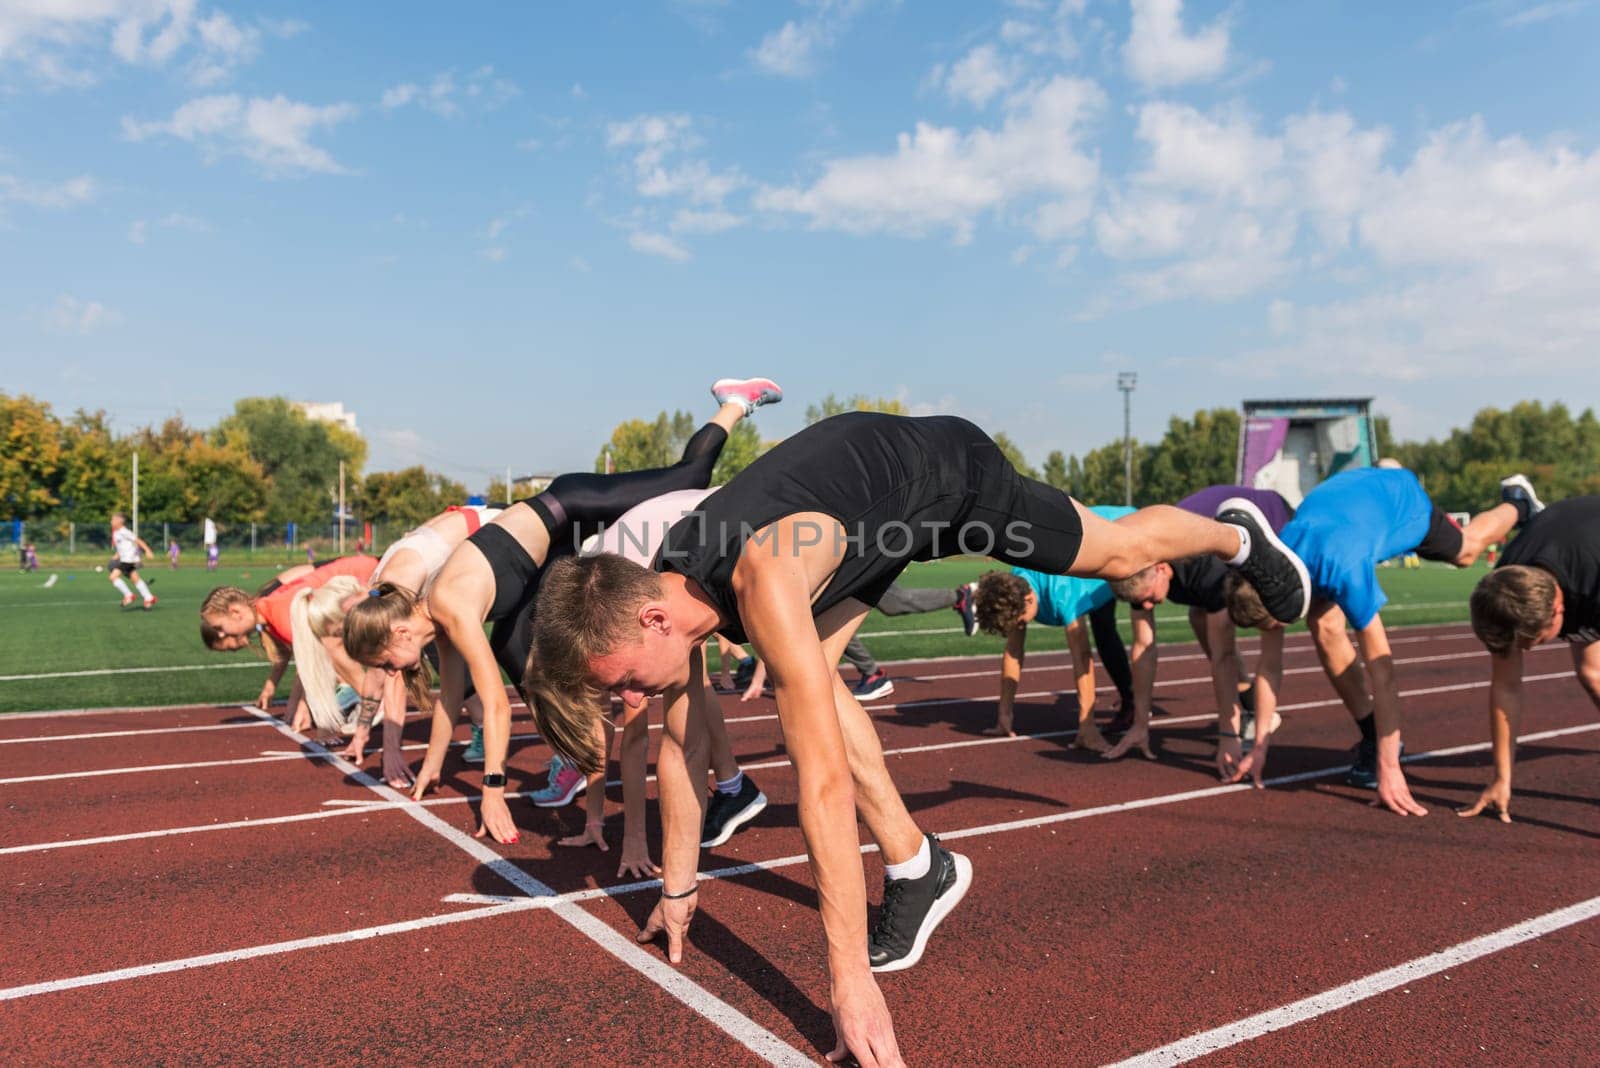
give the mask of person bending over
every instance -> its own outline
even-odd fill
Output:
[[[1508,546],[1496,567],[1477,584],[1470,601],[1473,632],[1491,653],[1489,712],[1494,764],[1493,778],[1474,804],[1459,811],[1461,816],[1475,816],[1489,809],[1504,822],[1511,822],[1510,807],[1516,739],[1521,721],[1523,653],[1539,644],[1559,640],[1569,642],[1575,677],[1600,710],[1600,495],[1571,498],[1542,508],[1531,492],[1513,501],[1524,528]]]
[[[694,911],[706,754],[702,643],[717,631],[752,643],[771,671],[784,737],[798,777],[798,808],[822,915],[837,1045],[831,1060],[852,1052],[864,1066],[901,1064],[889,1013],[871,972],[908,968],[921,958],[930,935],[970,886],[971,866],[917,827],[889,776],[872,723],[836,669],[838,657],[868,611],[910,561],[974,552],[1046,572],[1120,578],[1159,560],[1213,552],[1247,571],[1285,622],[1301,617],[1310,594],[1302,566],[1249,514],[1228,512],[1226,524],[1161,506],[1108,523],[1054,488],[1019,475],[987,434],[962,418],[848,413],[812,424],[767,452],[671,529],[650,570],[610,554],[556,562],[545,579],[525,684],[542,734],[587,771],[598,766],[593,727],[606,693],[666,696],[666,725],[657,763],[664,828],[662,894],[639,937],[643,942],[665,932],[671,961],[681,960],[684,935]],[[885,862],[884,906],[870,935],[856,821],[859,810]]]
[[[1282,675],[1283,629],[1263,630],[1260,661],[1266,672],[1250,679],[1238,651],[1235,625],[1227,614],[1226,581],[1229,571],[1213,557],[1200,556],[1152,565],[1135,575],[1110,583],[1115,596],[1131,605],[1133,698],[1131,703],[1132,723],[1120,741],[1104,755],[1117,760],[1135,747],[1151,758],[1149,729],[1158,661],[1154,607],[1168,601],[1187,608],[1190,627],[1208,661],[1218,711],[1216,765],[1220,778],[1230,780],[1240,763],[1247,716],[1254,716],[1257,690]],[[1224,501],[1240,497],[1254,504],[1273,531],[1280,531],[1295,511],[1276,491],[1218,484],[1179,500],[1177,507],[1201,515],[1213,515]],[[1265,728],[1256,722],[1255,731],[1271,730],[1276,719],[1276,692],[1266,696],[1274,711],[1268,713]]]
[[[1067,646],[1072,654],[1078,725],[1073,746],[1103,753],[1110,747],[1093,720],[1096,697],[1095,672],[1089,646],[1091,629],[1102,661],[1125,705],[1131,702],[1133,682],[1127,653],[1116,625],[1115,600],[1105,580],[1050,574],[1016,566],[1011,572],[990,571],[980,578],[975,603],[979,627],[989,633],[1005,637],[996,724],[984,733],[1014,737],[1014,705],[1025,657],[1029,623],[1064,627]],[[1133,513],[1132,508],[1096,506],[1089,510],[1104,519],[1114,520]]]
[[[345,628],[345,646],[361,662],[394,670],[418,670],[423,647],[437,640],[440,654],[440,691],[429,748],[412,793],[418,800],[437,780],[469,680],[484,703],[484,774],[479,836],[489,834],[502,844],[516,841],[517,830],[505,800],[505,763],[509,744],[511,712],[501,669],[514,681],[522,679],[531,642],[533,606],[548,562],[575,553],[586,537],[641,502],[674,490],[705,488],[733,425],[760,406],[781,401],[782,392],[770,379],[719,380],[711,389],[720,409],[689,441],[679,462],[671,467],[609,475],[575,473],[559,476],[543,492],[512,505],[471,535],[452,553],[424,597],[416,598],[394,587],[352,609]],[[583,775],[554,766],[549,786],[570,801]]]
[[[1302,501],[1293,519],[1282,528],[1282,541],[1302,558],[1311,575],[1312,597],[1308,625],[1323,669],[1362,734],[1346,781],[1351,785],[1376,790],[1381,803],[1397,814],[1423,816],[1427,812],[1412,796],[1400,766],[1402,712],[1391,650],[1380,612],[1388,600],[1377,579],[1378,563],[1413,551],[1423,558],[1464,567],[1474,562],[1487,546],[1503,538],[1519,518],[1514,496],[1533,490],[1520,475],[1502,483],[1503,503],[1474,517],[1464,530],[1431,501],[1412,471],[1379,467],[1344,472],[1319,484]],[[1246,578],[1228,578],[1228,612],[1238,626],[1271,629],[1277,625]],[[1269,749],[1270,733],[1259,732],[1253,750],[1241,760],[1232,782],[1249,776],[1260,787]],[[1282,675],[1263,666],[1257,675],[1267,676],[1267,685],[1257,690],[1257,721],[1271,723]],[[1357,630],[1360,658],[1346,631],[1346,621]],[[1362,668],[1363,660],[1372,678],[1370,692]]]

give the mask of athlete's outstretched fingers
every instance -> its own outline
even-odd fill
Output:
[[[1484,789],[1474,804],[1457,811],[1459,817],[1475,817],[1481,814],[1487,809],[1498,814],[1500,822],[1508,824],[1513,822],[1510,813],[1510,787],[1496,781]]]

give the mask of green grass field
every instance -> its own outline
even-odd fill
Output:
[[[208,571],[198,566],[171,571],[162,566],[144,571],[160,601],[152,612],[122,608],[104,572],[47,568],[33,574],[0,573],[0,713],[28,710],[249,701],[257,694],[268,669],[259,651],[219,654],[203,648],[198,637],[198,606],[208,589],[221,583],[253,589],[275,574],[276,564]],[[1384,616],[1390,626],[1465,620],[1467,596],[1484,567],[1463,571],[1428,564],[1417,570],[1380,569],[1381,580],[1392,601]],[[1001,640],[984,636],[967,640],[952,612],[887,618],[874,613],[862,630],[870,649],[880,660],[959,655],[997,656]],[[910,566],[902,581],[911,586],[951,586],[973,578],[995,565],[982,560],[950,560]],[[1170,606],[1158,609],[1157,619],[1170,641],[1189,638],[1184,609]],[[1059,638],[1033,642],[1033,649],[1058,648]],[[78,674],[134,669],[156,669],[132,673]],[[59,576],[53,586],[43,587],[50,574]],[[286,695],[292,673],[278,691]]]

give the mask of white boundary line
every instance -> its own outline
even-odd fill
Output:
[[[1153,1068],[1182,1064],[1337,1010],[1460,965],[1501,951],[1600,916],[1600,897],[1595,897],[1413,960],[1283,1006],[1175,1042],[1116,1063],[1112,1068]]]
[[[134,667],[31,674],[5,675],[0,677],[0,682],[34,681],[51,679],[168,672],[236,669],[270,667],[266,664],[253,662],[249,663],[237,663],[178,665],[159,667]]]
[[[554,898],[549,910],[618,959],[764,1060],[775,1065],[813,1065],[814,1060],[734,1008],[659,957],[640,948],[637,943],[614,930],[607,923],[573,903],[561,900],[552,888],[523,871],[483,842],[442,821],[427,808],[408,804],[401,810],[420,824],[475,859],[532,899]],[[387,800],[405,802],[406,797],[311,740],[251,706],[244,706],[252,715],[269,720],[275,730],[322,757],[352,779]]]
[[[258,728],[264,725],[260,721],[252,720],[247,722],[160,728],[151,728],[59,735],[51,735],[0,739],[0,745],[123,737],[184,733],[206,732],[247,728]]]
[[[442,899],[448,903],[498,902],[494,906],[319,936],[0,989],[0,1001],[120,981],[383,936],[530,909],[574,907],[579,903],[652,890],[662,886],[659,878],[556,895],[521,898],[503,898],[495,895],[451,894]],[[939,832],[940,839],[949,841],[1030,828],[1235,793],[1253,789],[1247,782],[1161,795],[1034,818]],[[697,876],[702,881],[729,879],[808,863],[808,855],[801,854],[704,871]],[[1274,786],[1330,777],[1348,771],[1348,764],[1268,779],[1265,785]],[[1519,736],[1517,744],[1598,731],[1600,724],[1589,724]],[[1404,756],[1405,763],[1490,749],[1492,743],[1479,743]],[[506,862],[486,846],[452,828],[452,833],[478,845],[501,865]],[[375,791],[394,793],[363,774],[356,772]],[[860,846],[863,855],[878,851],[875,844]],[[515,868],[521,881],[543,886]],[[411,811],[423,807],[405,803]]]

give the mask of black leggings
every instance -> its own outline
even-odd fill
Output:
[[[575,553],[583,541],[636,505],[660,495],[680,490],[703,489],[710,485],[713,469],[729,435],[716,423],[706,423],[691,437],[679,462],[667,467],[613,474],[571,473],[558,476],[544,491],[526,501],[544,523],[550,534],[550,557]]]
[[[1090,612],[1089,619],[1095,646],[1100,658],[1119,694],[1126,700],[1130,698],[1133,690],[1130,661],[1116,624],[1116,600],[1111,600],[1106,604]]]

